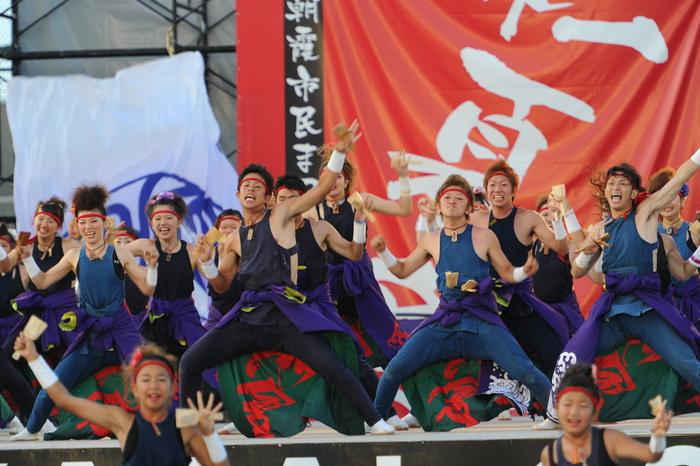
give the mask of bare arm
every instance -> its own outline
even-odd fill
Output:
[[[134,257],[143,257],[146,251],[154,247],[155,245],[155,241],[150,239],[145,238],[141,238],[132,242],[125,246]]]
[[[234,234],[229,234],[226,239],[224,246],[225,253],[219,256],[218,273],[213,277],[208,277],[204,272],[202,264],[211,260],[213,249],[202,237],[198,238],[197,245],[200,251],[198,266],[199,269],[208,280],[216,292],[221,293],[227,291],[239,270],[239,265],[240,257],[238,251],[240,247],[240,238],[237,232]]]
[[[330,247],[333,251],[346,258],[353,261],[357,261],[362,258],[364,251],[364,243],[358,243],[344,239],[332,225],[325,221],[319,221],[312,224],[312,228],[317,241],[325,246]]]
[[[667,206],[671,203],[682,187],[700,168],[698,164],[692,160],[686,160],[679,168],[676,172],[675,176],[658,191],[652,194],[639,204],[638,208],[638,212],[643,212],[649,217],[653,217],[656,223],[656,215]],[[699,150],[693,157],[696,157],[700,152]]]
[[[560,240],[557,240],[553,231],[548,226],[542,217],[534,211],[519,211],[517,215],[525,215],[527,220],[527,224],[531,226],[531,230],[543,244],[561,254],[566,254],[569,250],[569,241],[567,237]]]
[[[669,270],[672,275],[679,280],[683,281],[687,280],[695,274],[696,274],[698,269],[690,262],[684,261],[678,252],[676,244],[670,236],[665,234],[660,234],[663,241]]]
[[[602,249],[593,239],[600,237],[604,232],[603,222],[600,222],[594,226],[586,239],[581,246],[584,248],[581,252],[577,254],[571,262],[572,266],[571,273],[574,278],[580,278],[586,275],[593,267],[600,255]],[[583,257],[579,259],[579,254],[584,254],[591,257]]]
[[[429,251],[428,244],[431,240],[431,236],[440,234],[436,232],[428,235],[420,242],[414,251],[410,253],[408,257],[404,260],[397,260],[395,264],[387,269],[398,278],[405,278],[409,276],[418,269],[428,262],[432,255]],[[381,253],[388,251],[384,238],[380,235],[371,238],[371,246],[377,253]]]
[[[485,250],[487,256],[489,261],[502,279],[509,283],[516,283],[522,280],[518,280],[513,276],[516,269],[508,260],[502,250],[499,242],[495,234],[490,230],[480,228],[473,231],[474,242],[478,253]],[[537,271],[538,267],[537,263],[534,257],[530,256],[525,264],[522,268],[524,273],[528,275],[532,275]]]
[[[79,249],[72,249],[66,252],[59,262],[46,272],[41,272],[31,256],[31,251],[26,245],[22,247],[22,254],[25,265],[32,281],[36,285],[38,289],[45,289],[58,281],[71,271],[74,271],[79,255]]]
[[[187,447],[194,455],[199,463],[205,466],[211,465],[216,466],[230,465],[228,458],[215,462],[211,460],[210,452],[203,437],[210,437],[213,433],[215,436],[215,426],[214,421],[209,419],[210,415],[219,412],[224,404],[221,402],[213,408],[213,394],[210,395],[208,403],[204,405],[201,392],[197,392],[198,406],[195,406],[191,399],[187,399],[190,408],[198,410],[199,414],[199,422],[197,426],[193,427],[184,428],[182,432],[185,443]]]
[[[126,272],[142,293],[147,296],[153,296],[155,289],[155,284],[149,284],[147,276],[149,272],[147,268],[138,265],[134,257],[127,247],[115,246],[117,255]],[[156,267],[157,261],[159,255],[154,246],[144,252],[143,256],[149,267]]]

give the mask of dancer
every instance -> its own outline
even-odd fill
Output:
[[[541,403],[546,403],[549,395],[549,380],[531,362],[498,316],[495,298],[492,293],[493,283],[489,276],[489,267],[494,267],[505,281],[515,283],[523,281],[537,270],[537,262],[530,257],[522,267],[513,267],[503,253],[495,235],[486,228],[476,227],[469,223],[473,207],[473,194],[469,183],[459,175],[450,175],[437,192],[435,203],[445,225],[441,231],[428,234],[404,261],[397,260],[387,248],[382,236],[373,237],[371,244],[391,273],[400,278],[408,277],[432,258],[436,263],[437,287],[441,295],[440,304],[436,312],[419,326],[386,368],[379,384],[375,405],[384,417],[401,383],[410,375],[433,362],[459,357],[466,360],[485,359],[494,361],[511,376],[526,385]],[[454,276],[447,277],[451,273],[458,273],[455,283],[451,283]],[[462,289],[473,283],[472,291]]]
[[[149,307],[150,297],[142,293],[138,287],[127,274],[124,281],[126,294],[126,303],[129,311],[133,317],[138,327],[147,314],[144,314]],[[113,245],[124,247],[139,239],[139,234],[131,227],[123,224],[115,228]]]
[[[284,352],[294,355],[327,380],[348,403],[357,410],[371,429],[372,434],[391,434],[395,429],[386,423],[375,409],[356,376],[339,361],[320,331],[343,331],[330,321],[321,322],[316,312],[308,306],[286,297],[285,289],[295,288],[297,261],[294,218],[313,207],[326,195],[343,166],[346,151],[360,136],[355,134],[359,125],[355,121],[346,136],[341,139],[328,165],[328,170],[321,174],[317,185],[300,197],[286,201],[268,209],[273,183],[272,175],[260,164],[251,164],[240,173],[237,197],[242,204],[245,224],[236,235],[229,235],[226,246],[226,252],[218,268],[205,259],[202,269],[216,290],[226,290],[238,271],[238,262],[240,257],[240,274],[246,288],[241,300],[229,314],[184,354],[180,364],[181,388],[184,397],[192,396],[200,387],[204,370],[211,368],[237,357],[263,350]],[[207,252],[203,251],[202,258],[206,259]]]
[[[592,426],[600,403],[599,392],[590,364],[575,364],[567,370],[559,385],[557,392],[556,405],[564,432],[562,436],[544,448],[541,454],[541,462],[543,466],[566,466],[580,464],[607,466],[617,465],[619,459],[625,458],[647,463],[655,463],[661,459],[666,445],[665,437],[671,422],[674,412],[667,412],[665,406],[660,408],[652,423],[650,443],[646,444],[636,441],[624,433],[613,429],[602,429]]]
[[[368,362],[374,367],[384,367],[406,340],[407,336],[386,303],[374,273],[369,255],[365,253],[360,261],[351,261],[330,249],[328,253],[329,271],[329,284],[333,301],[337,303],[338,311],[351,328],[360,327],[361,331],[356,333],[359,339],[364,340]],[[332,225],[345,240],[352,241],[354,228],[354,208],[347,200],[349,195],[354,191],[357,173],[357,168],[352,161],[346,160],[331,189],[322,202],[304,215],[315,220],[325,220]],[[408,164],[402,162],[395,165],[399,176],[400,196],[399,201],[392,201],[367,193],[359,193],[368,209],[381,214],[399,216],[411,215],[412,209],[412,201],[410,184],[408,174]],[[328,150],[320,169],[324,170],[328,162]]]
[[[138,408],[136,412],[127,411],[118,406],[109,406],[72,396],[69,391],[37,352],[32,341],[21,334],[17,339],[14,347],[28,362],[42,386],[56,405],[90,422],[110,430],[116,436],[121,448],[123,465],[152,465],[157,464],[186,466],[191,462],[190,455],[195,456],[199,463],[205,465],[229,465],[226,451],[214,428],[214,421],[208,418],[220,410],[221,403],[214,407],[212,395],[206,405],[202,401],[201,392],[197,394],[197,407],[188,399],[190,407],[198,410],[199,421],[196,427],[176,428],[175,415],[169,409],[172,402],[176,384],[174,378],[176,359],[153,344],[138,347],[124,367],[128,385],[137,400]]]
[[[153,250],[147,251],[144,257],[149,266],[147,271],[138,266],[133,256],[127,249],[107,244],[105,238],[106,201],[109,195],[102,185],[78,187],[73,195],[77,223],[85,243],[83,247],[69,250],[55,266],[45,272],[41,271],[35,261],[28,246],[21,247],[22,258],[28,274],[38,289],[44,289],[61,280],[70,273],[76,273],[80,284],[80,309],[74,312],[75,329],[80,332],[56,368],[56,375],[66,389],[70,390],[87,377],[107,366],[120,365],[141,342],[141,338],[125,305],[124,271],[130,276],[145,294],[149,295],[153,293],[157,278],[157,252]],[[43,389],[39,394],[26,428],[10,439],[14,441],[39,439],[38,433],[55,405]]]
[[[196,247],[179,238],[179,230],[188,211],[185,201],[174,192],[162,192],[148,200],[146,207],[146,213],[157,239],[140,238],[128,245],[127,249],[137,257],[141,257],[155,248],[159,254],[158,262],[159,278],[148,313],[141,323],[140,330],[145,339],[161,346],[169,353],[179,357],[206,333],[202,324],[192,296],[194,289],[194,271],[198,263],[195,251]]]
[[[244,287],[237,274],[228,289],[222,293],[218,293],[211,284],[208,284],[209,294],[211,297],[211,301],[208,318],[204,325],[205,329],[209,330],[215,326],[221,319],[226,314],[231,310],[240,299]],[[224,252],[225,241],[229,234],[235,234],[238,230],[243,219],[242,214],[237,210],[231,209],[227,209],[218,214],[213,227],[217,228],[222,237],[219,241],[215,250],[214,263],[218,266],[221,257]]]

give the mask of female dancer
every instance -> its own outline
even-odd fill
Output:
[[[365,251],[361,260],[356,262],[348,260],[329,248],[328,252],[329,274],[329,284],[333,301],[337,303],[338,311],[351,328],[363,327],[365,331],[363,335],[357,334],[358,338],[364,340],[370,350],[366,354],[368,362],[374,367],[380,366],[385,367],[406,340],[408,336],[401,328],[385,301],[374,274],[370,258]],[[348,195],[354,191],[356,168],[351,161],[346,159],[341,172],[337,176],[336,181],[325,200],[312,211],[304,215],[316,220],[327,220],[345,240],[352,241],[355,227],[353,206],[346,202]],[[367,193],[359,193],[368,209],[381,214],[400,216],[410,215],[412,211],[412,202],[407,165],[397,164],[400,187],[400,197],[398,201],[392,201]],[[330,155],[328,150],[321,170],[326,168]]]
[[[544,448],[541,455],[542,466],[565,466],[584,463],[590,466],[610,466],[618,464],[619,458],[626,458],[648,463],[656,462],[661,459],[666,442],[665,437],[674,413],[666,411],[665,407],[661,406],[652,423],[651,438],[648,445],[638,442],[622,432],[612,429],[600,429],[592,426],[600,399],[598,390],[590,364],[575,364],[568,369],[562,379],[557,391],[556,406],[564,435]]]
[[[126,295],[126,303],[129,311],[133,317],[138,327],[146,315],[145,312],[149,305],[150,297],[143,294],[136,284],[127,275],[124,279]],[[114,245],[124,247],[140,238],[135,229],[126,225],[119,225],[114,231]]]
[[[148,314],[140,324],[140,330],[145,339],[161,346],[169,353],[179,357],[205,333],[192,297],[194,289],[194,270],[198,263],[195,245],[186,242],[178,237],[179,230],[188,211],[185,201],[177,194],[170,192],[161,192],[147,203],[146,212],[150,220],[150,225],[157,239],[140,238],[126,246],[135,256],[140,257],[154,248],[159,252],[159,277]]]
[[[240,280],[237,273],[230,286],[225,292],[221,293],[216,292],[211,284],[208,284],[209,294],[211,297],[211,303],[207,320],[204,325],[205,329],[209,330],[215,326],[225,314],[229,312],[238,302],[244,290],[244,286]],[[214,263],[218,266],[221,257],[225,250],[225,238],[231,233],[237,232],[240,226],[243,216],[238,210],[226,209],[217,216],[214,226],[222,236],[215,251]]]
[[[193,454],[202,465],[229,465],[224,446],[214,430],[214,422],[208,417],[220,410],[221,404],[212,408],[214,398],[210,396],[207,406],[203,405],[201,393],[198,393],[198,404],[199,422],[197,426],[179,429],[175,424],[175,415],[169,410],[175,389],[174,373],[175,367],[175,358],[165,353],[155,345],[147,345],[137,348],[124,370],[128,377],[129,388],[133,391],[139,407],[135,412],[126,411],[120,407],[100,404],[72,396],[56,375],[36,352],[33,342],[22,335],[15,341],[15,347],[28,362],[44,389],[58,406],[90,422],[111,430],[119,441],[122,453],[122,465],[147,465],[160,464],[185,466],[190,463],[189,455]],[[190,407],[194,408],[193,400],[188,400]]]
[[[55,364],[60,360],[66,349],[76,337],[74,333],[60,330],[59,324],[64,313],[77,311],[77,303],[75,291],[72,287],[76,275],[70,270],[64,277],[42,290],[30,277],[27,291],[15,297],[18,311],[24,316],[5,341],[5,352],[11,355],[13,342],[30,317],[35,315],[48,323],[48,327],[42,336],[39,351]],[[37,235],[29,241],[29,246],[25,249],[32,257],[41,272],[47,271],[60,262],[69,251],[80,247],[80,243],[70,238],[61,238],[58,234],[64,222],[65,202],[55,196],[46,201],[39,201],[34,217],[34,228]],[[10,262],[18,261],[17,252],[13,251],[9,254]]]
[[[137,264],[133,256],[127,249],[107,244],[105,238],[106,201],[109,194],[103,186],[80,186],[73,194],[77,222],[85,244],[82,248],[69,250],[54,267],[45,272],[41,271],[35,261],[28,246],[21,247],[22,256],[28,274],[38,289],[44,289],[61,280],[70,273],[76,273],[80,283],[80,309],[75,311],[73,321],[79,333],[56,368],[56,375],[66,389],[70,390],[87,377],[107,366],[120,365],[140,343],[141,339],[133,320],[125,305],[124,272],[128,273],[145,294],[152,294],[157,280],[157,251],[149,250],[144,256],[148,265],[147,273]],[[55,406],[44,389],[38,396],[26,428],[10,440],[38,440],[38,432]]]

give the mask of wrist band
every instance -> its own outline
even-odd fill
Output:
[[[417,221],[415,229],[418,233],[418,231],[423,231],[427,232],[428,230],[427,222],[424,216],[420,215]]]
[[[334,150],[326,166],[329,170],[337,174],[341,172],[343,168],[346,154],[341,152]]]
[[[700,149],[698,149],[693,155],[690,159],[691,160],[697,165],[700,166]]]
[[[557,241],[565,239],[567,236],[566,230],[564,227],[563,222],[561,218],[559,218],[559,219],[553,222],[552,225],[555,234],[555,238]]]
[[[0,262],[4,261],[7,257],[7,253],[4,248],[0,247]]]
[[[384,263],[389,269],[396,265],[398,261],[389,250],[388,248],[385,248],[385,250],[377,253],[379,256]]]
[[[524,267],[518,267],[513,270],[513,279],[515,283],[519,283],[528,278],[529,276],[528,274],[524,272]]]
[[[410,197],[412,194],[409,177],[405,176],[400,176],[399,179],[400,196],[403,197]]]
[[[34,278],[39,275],[41,271],[33,258],[31,254],[27,257],[22,259],[26,270],[30,278]]]
[[[43,389],[47,389],[59,381],[58,377],[54,372],[48,365],[42,356],[40,356],[35,360],[28,363],[37,380],[41,385]]]
[[[353,242],[359,244],[366,244],[366,221],[361,222],[356,220],[354,221],[353,236]]]
[[[200,259],[201,270],[207,279],[211,280],[216,278],[219,274],[218,268],[214,262],[214,259],[211,259],[203,263]]]
[[[664,451],[666,447],[666,436],[659,438],[652,434],[650,439],[649,446],[652,453],[660,453]]]
[[[592,257],[594,256],[583,253],[580,253],[576,258],[574,262],[578,267],[582,269],[586,269],[589,265]]]
[[[565,224],[566,222],[566,227],[570,235],[571,234],[580,231],[581,227],[573,209],[566,212],[564,216]]]
[[[150,266],[150,264],[147,268],[146,279],[147,285],[155,287],[157,284],[158,277],[157,270],[157,265],[155,266]]]
[[[210,460],[214,463],[221,462],[227,458],[227,454],[224,446],[218,434],[215,432],[208,436],[202,436],[208,451]]]
[[[435,219],[428,223],[427,224],[427,232],[430,233],[438,231],[440,228],[438,225],[436,220]]]

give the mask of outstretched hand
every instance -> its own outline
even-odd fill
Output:
[[[386,242],[382,235],[378,235],[373,237],[370,241],[370,243],[373,249],[378,253],[384,251],[386,248]]]
[[[359,124],[357,120],[354,120],[353,122],[347,130],[348,131],[343,132],[337,145],[335,149],[339,152],[346,153],[349,149],[353,149],[355,144],[361,137],[363,133],[356,133],[359,128]]]
[[[674,411],[666,411],[665,406],[662,412],[658,413],[654,419],[652,423],[652,434],[659,438],[664,437],[666,434],[670,426],[672,417],[674,416]]]
[[[16,351],[29,362],[36,360],[39,357],[34,341],[29,338],[25,336],[24,332],[20,332],[14,343],[14,350]]]
[[[199,260],[202,262],[206,262],[210,260],[212,256],[213,247],[208,243],[203,235],[197,236],[196,245],[196,251],[199,256]]]
[[[198,426],[203,436],[208,436],[214,433],[215,427],[215,421],[209,417],[216,413],[218,413],[221,409],[224,403],[220,402],[215,406],[213,406],[214,400],[214,394],[210,394],[207,404],[205,406],[203,402],[202,391],[197,391],[197,402],[198,406],[196,407],[190,398],[187,399],[188,404],[191,409],[197,409],[199,416],[199,421]]]
[[[149,248],[144,251],[143,258],[146,261],[147,265],[153,267],[157,265],[158,261],[159,254],[156,248],[154,246],[153,248]]]
[[[528,258],[528,259],[523,267],[523,271],[528,275],[532,275],[536,273],[538,270],[539,266],[537,260],[530,254]]]

